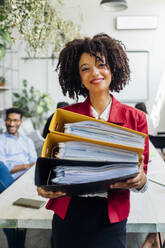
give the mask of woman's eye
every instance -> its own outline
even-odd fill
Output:
[[[89,68],[85,67],[83,69],[82,67],[82,72],[89,70]]]
[[[106,67],[108,66],[104,63],[100,63],[99,66],[100,67]]]

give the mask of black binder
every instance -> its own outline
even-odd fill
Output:
[[[132,177],[135,177],[138,173],[138,171],[132,174],[126,175],[122,177],[118,177],[111,179],[100,181],[87,183],[73,184],[64,184],[52,183],[51,180],[56,176],[54,171],[52,170],[54,169],[59,165],[85,166],[100,166],[114,164],[119,164],[117,163],[105,162],[83,161],[69,160],[52,158],[40,157],[37,160],[35,170],[35,185],[41,187],[46,190],[51,190],[49,191],[57,192],[58,191],[67,193],[67,195],[76,196],[74,195],[89,194],[108,192],[109,190],[109,186],[110,184],[118,181],[122,181]],[[122,163],[125,164],[129,164],[137,166],[137,163]]]

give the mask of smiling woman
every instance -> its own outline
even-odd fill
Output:
[[[130,71],[127,57],[124,47],[121,42],[112,38],[106,34],[98,34],[92,38],[76,39],[67,43],[60,54],[57,69],[59,72],[59,82],[64,95],[68,93],[70,98],[77,98],[81,95],[88,98],[83,102],[64,107],[67,110],[95,118],[99,118],[105,121],[110,122],[145,133],[147,133],[147,125],[145,113],[139,111],[134,108],[121,103],[113,97],[112,92],[120,92],[129,81]],[[41,188],[37,188],[38,194],[47,198],[51,198],[46,207],[55,212],[52,224],[52,248],[67,248],[65,247],[80,248],[110,248],[126,248],[126,224],[129,213],[129,189],[140,192],[144,192],[146,188],[146,177],[145,173],[147,169],[148,157],[148,137],[145,142],[144,159],[139,158],[139,173],[136,177],[109,185],[109,190],[103,194],[89,195],[80,195],[71,198],[64,193],[58,192],[48,192]]]

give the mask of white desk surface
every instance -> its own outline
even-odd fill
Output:
[[[128,220],[127,231],[130,232],[154,232],[165,231],[165,207],[164,209],[165,203],[165,186],[162,186],[153,182],[149,180],[149,185],[148,190],[144,193],[135,193],[131,192],[131,205],[130,214]],[[165,163],[158,152],[150,142],[150,161],[148,165],[148,178],[151,173],[153,174],[155,173],[163,176],[164,174],[164,183],[165,181]]]
[[[35,209],[18,206],[12,205],[12,203],[16,200],[21,197],[41,200],[45,200],[46,203],[48,200],[37,195],[36,187],[34,184],[34,174],[35,168],[34,166],[16,181],[8,188],[2,193],[0,195],[0,227],[14,227],[37,228],[51,228],[51,219],[53,215],[53,211],[49,211],[45,209],[45,205],[39,209]]]
[[[33,167],[15,182],[6,190],[0,194],[0,228],[5,227],[32,228],[36,228],[47,229],[51,228],[51,222],[53,214],[53,211],[46,210],[44,206],[40,209],[36,209],[28,208],[17,206],[11,204],[20,197],[44,200],[47,202],[47,200],[37,195],[36,188],[34,184],[34,167]],[[165,231],[165,187],[149,181],[149,189],[144,193],[135,193],[131,192],[131,206],[130,215],[128,219],[127,230],[129,232],[150,232]],[[162,159],[159,154],[154,147],[150,144],[151,161],[148,166],[148,173],[158,171],[162,174],[165,169],[165,163]]]

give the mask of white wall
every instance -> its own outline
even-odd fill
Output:
[[[69,0],[71,1],[65,0],[67,8],[64,9],[64,15],[73,18],[77,23],[81,23],[82,29],[82,33],[88,36],[101,32],[105,32],[111,36],[120,40],[122,40],[125,45],[127,50],[146,50],[150,52],[149,71],[149,98],[146,102],[149,112],[151,112],[152,107],[159,85],[165,65],[165,51],[164,47],[165,41],[165,30],[164,26],[165,20],[165,0],[128,0],[128,9],[120,12],[107,12],[100,8],[99,4],[101,0]],[[56,73],[52,71],[55,65],[51,66],[51,60],[35,60],[33,61],[29,60],[26,62],[22,58],[20,61],[20,80],[25,79],[34,84],[38,88],[45,92],[49,92],[56,102],[69,99],[63,97],[58,85],[58,78]],[[119,15],[154,15],[158,16],[158,28],[155,30],[124,30],[120,31],[115,29],[115,18]],[[165,117],[161,116],[161,123],[159,126],[159,130],[165,131]],[[20,58],[26,54],[21,50],[19,54]],[[73,102],[71,99],[69,102]]]

